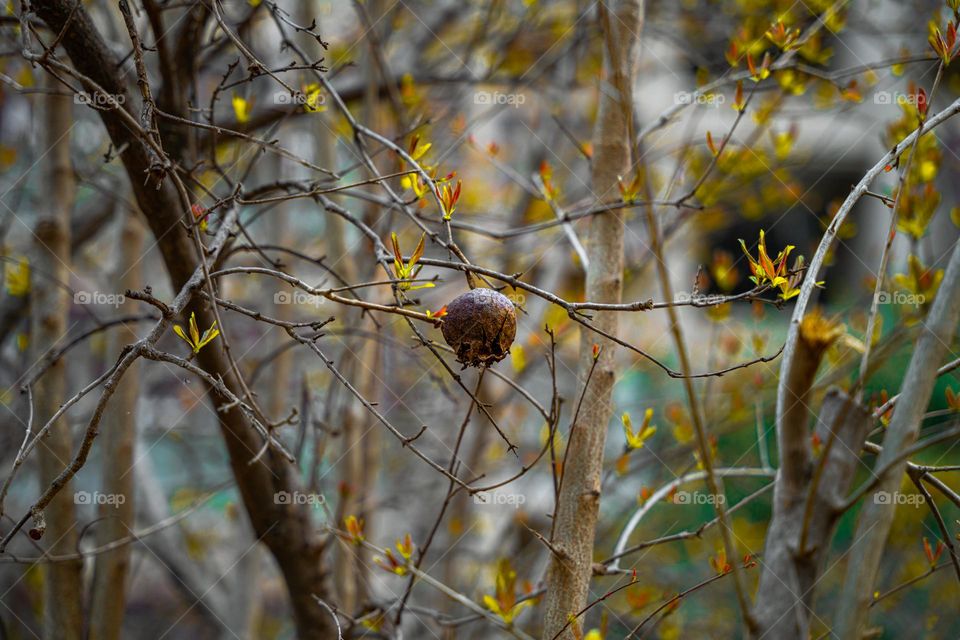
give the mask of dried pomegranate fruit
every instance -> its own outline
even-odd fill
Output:
[[[446,311],[441,328],[443,336],[448,345],[453,349],[458,361],[467,366],[481,367],[490,365],[503,359],[508,353],[516,334],[516,313],[513,303],[505,296],[491,289],[483,288],[476,288],[457,297],[446,306]]]

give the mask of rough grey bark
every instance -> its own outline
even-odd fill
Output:
[[[137,400],[140,388],[140,362],[134,362],[121,380],[110,404],[105,411],[101,439],[101,492],[118,499],[100,504],[96,534],[97,547],[130,535],[135,526],[135,491],[133,466],[137,429]],[[130,544],[97,556],[95,560],[88,640],[116,640],[120,639],[126,599],[126,583],[131,551]],[[141,289],[141,268],[143,237],[142,223],[130,212],[123,210],[122,215],[116,271],[112,280],[119,292]],[[134,327],[120,327],[109,335],[107,353],[115,354],[138,337]]]
[[[797,491],[778,476],[775,487],[773,516],[767,533],[756,605],[754,611],[758,637],[802,640],[809,636],[810,622],[813,612],[814,592],[845,497],[859,462],[859,454],[872,423],[871,414],[842,391],[834,388],[827,393],[820,410],[815,431],[823,447],[822,458],[806,465],[802,470],[803,477],[802,490]],[[801,424],[804,442],[809,443],[809,432],[805,421]],[[809,495],[815,482],[816,491]]]
[[[553,546],[562,557],[552,555],[546,578],[547,590],[545,601],[544,638],[551,638],[567,624],[569,616],[581,610],[586,604],[592,572],[595,532],[599,508],[601,475],[607,429],[612,412],[611,395],[615,380],[614,363],[614,343],[583,330],[580,348],[580,381],[585,382],[593,365],[593,346],[596,341],[601,350],[584,396],[580,415],[571,430],[552,536]],[[594,136],[592,187],[596,198],[603,203],[618,198],[618,176],[627,175],[630,168],[633,109],[633,80],[643,16],[644,0],[619,0],[608,10],[602,2],[598,5],[603,29],[604,75]],[[623,265],[623,221],[619,211],[591,219],[586,241],[589,264],[586,281],[586,300],[616,303],[621,302]],[[593,322],[598,328],[613,335],[617,333],[617,313],[597,311]],[[560,638],[574,638],[572,626]]]
[[[298,470],[282,456],[270,450],[254,463],[250,462],[262,446],[262,439],[238,408],[233,407],[217,413],[233,473],[255,534],[271,551],[285,579],[299,638],[323,640],[335,636],[332,618],[314,599],[325,595],[323,556],[325,542],[312,522],[309,505],[277,504],[276,493],[299,491]],[[199,262],[190,239],[181,222],[188,214],[169,177],[158,179],[149,147],[113,110],[99,110],[99,114],[115,148],[124,150],[121,157],[139,206],[151,229],[175,290],[180,290],[197,269]],[[69,0],[39,0],[31,4],[37,14],[56,33],[63,33],[60,41],[77,70],[94,81],[107,93],[123,97],[124,108],[132,111],[134,106],[120,73],[117,59],[104,42],[83,5]],[[215,378],[219,378],[238,398],[244,395],[222,351],[212,344],[200,352],[196,363]],[[195,301],[188,310],[195,312],[199,325],[206,327],[212,325],[214,318],[208,306]],[[207,11],[207,4],[191,8],[189,19],[192,25],[197,13]],[[196,47],[198,40],[186,38],[179,42],[187,48]],[[191,65],[190,55],[175,57]]]
[[[954,339],[960,319],[960,242],[954,248],[942,282],[928,316],[922,324],[920,335],[902,384],[900,396],[884,436],[882,450],[875,463],[875,473],[880,473],[881,478],[875,492],[895,493],[899,488],[907,464],[906,460],[897,461],[916,438],[937,379],[939,365],[944,359]],[[868,497],[860,514],[848,561],[845,582],[839,598],[834,633],[839,638],[857,638],[864,628],[877,574],[896,506],[895,501],[877,501]]]
[[[47,190],[41,203],[35,231],[33,269],[45,277],[34,278],[31,302],[31,362],[39,362],[66,334],[70,307],[69,291],[60,284],[70,282],[70,216],[75,196],[75,182],[70,157],[70,131],[72,127],[72,99],[51,94],[45,98],[44,139]],[[43,636],[51,640],[80,640],[82,633],[81,579],[82,563],[77,560],[43,565]],[[44,511],[46,526],[43,540],[47,552],[55,555],[75,553],[78,536],[72,483],[68,483]],[[61,418],[38,445],[39,480],[42,490],[56,477],[72,457],[72,439],[68,421]],[[66,360],[60,359],[36,382],[33,392],[36,404],[34,424],[46,424],[66,398]]]

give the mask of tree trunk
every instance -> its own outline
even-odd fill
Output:
[[[97,546],[102,546],[131,534],[135,524],[134,454],[137,434],[137,400],[140,389],[140,362],[134,362],[122,378],[104,415],[101,447],[101,491],[115,499],[99,506],[100,521],[97,526]],[[131,551],[130,544],[98,556],[95,561],[90,614],[89,640],[116,640],[120,638],[126,599],[126,582]],[[140,263],[142,259],[143,232],[142,223],[131,213],[123,209],[118,257],[114,282],[118,291],[137,290],[142,286]],[[108,340],[107,357],[120,353],[123,346],[136,340],[138,336],[134,328],[116,328]]]
[[[905,450],[915,441],[937,379],[938,367],[947,354],[955,336],[960,318],[960,244],[956,244],[930,312],[921,326],[921,332],[902,384],[900,397],[884,435],[881,453],[876,460],[874,472],[882,476],[875,493],[869,494],[859,518],[850,553],[844,585],[838,603],[834,632],[836,637],[858,639],[866,623],[867,612],[873,597],[874,585],[896,507],[896,500],[879,501],[874,497],[880,493],[895,494],[899,489],[907,463],[902,457]]]
[[[599,507],[602,468],[606,434],[612,411],[611,396],[614,383],[614,343],[583,329],[580,348],[580,381],[585,382],[594,364],[594,342],[601,350],[583,397],[582,408],[571,430],[552,536],[553,546],[562,557],[552,556],[547,574],[544,637],[551,638],[586,604],[592,572],[595,532]],[[605,77],[601,81],[599,110],[595,127],[592,184],[595,197],[600,202],[609,202],[618,196],[618,177],[629,174],[633,128],[633,79],[643,15],[643,0],[618,0],[610,16],[602,3],[598,4],[603,32]],[[586,281],[586,299],[597,302],[617,303],[621,301],[623,262],[623,225],[621,213],[612,211],[591,219],[586,245],[589,262]],[[601,330],[616,335],[618,322],[616,312],[596,312],[593,322]],[[565,640],[574,637],[572,624],[561,637]]]
[[[766,538],[761,576],[754,615],[757,625],[755,637],[805,640],[809,636],[815,591],[845,497],[859,463],[859,455],[872,422],[871,414],[841,391],[833,389],[826,396],[819,415],[816,434],[824,445],[822,467],[818,479],[813,467],[806,467],[804,490],[793,493],[778,476],[774,494],[774,512]],[[807,426],[803,421],[804,442],[809,442]],[[807,495],[816,481],[816,491],[812,497]]]
[[[45,275],[34,279],[31,320],[32,363],[40,361],[66,335],[70,306],[69,290],[64,286],[69,282],[70,245],[69,230],[71,210],[74,204],[75,184],[70,157],[70,137],[73,101],[69,98],[50,94],[45,99],[45,140],[48,188],[46,201],[42,204],[35,231],[34,271]],[[82,564],[79,560],[44,564],[43,594],[44,610],[43,636],[51,640],[80,640],[82,633],[81,578]],[[46,552],[54,555],[75,553],[78,536],[75,501],[72,483],[68,483],[44,511]],[[62,417],[38,445],[39,481],[43,491],[69,462],[72,456],[72,439],[68,421]],[[66,360],[61,358],[36,382],[33,390],[36,404],[34,424],[44,425],[66,399]]]
[[[263,541],[271,551],[285,579],[299,638],[325,640],[336,635],[331,615],[316,602],[315,597],[324,598],[323,539],[312,522],[310,505],[277,504],[276,495],[282,491],[292,493],[300,488],[297,469],[282,456],[269,449],[256,463],[250,463],[262,446],[262,439],[238,407],[232,407],[217,413],[234,477],[257,538]],[[200,261],[181,222],[189,217],[188,204],[181,202],[170,178],[164,177],[158,183],[147,144],[112,110],[98,110],[115,149],[122,149],[121,158],[138,203],[156,240],[174,289],[179,291],[198,268]],[[78,71],[93,80],[108,94],[123,97],[124,108],[132,111],[133,105],[119,71],[120,65],[98,32],[84,6],[70,0],[38,0],[32,4],[37,14],[56,33],[63,33],[60,41]],[[220,378],[237,398],[244,395],[221,349],[215,343],[200,351],[196,363],[215,378]],[[199,325],[209,328],[215,320],[207,304],[194,302],[188,310],[195,312]]]

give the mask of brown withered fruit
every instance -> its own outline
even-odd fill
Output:
[[[465,366],[479,367],[488,366],[501,360],[508,354],[516,334],[516,313],[513,303],[505,296],[496,291],[486,288],[476,288],[457,297],[447,305],[441,328],[443,336],[448,345],[453,349],[458,361]]]

